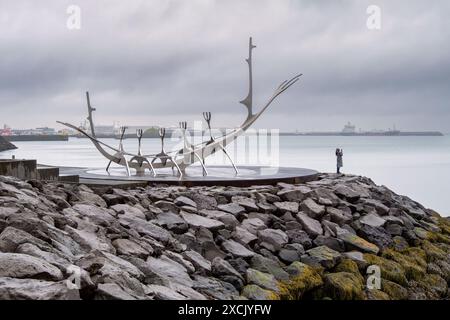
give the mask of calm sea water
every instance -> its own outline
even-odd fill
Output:
[[[336,147],[344,148],[344,165],[343,172],[364,175],[371,178],[378,184],[384,184],[396,192],[406,195],[428,207],[435,209],[443,215],[450,216],[450,202],[448,198],[450,189],[450,136],[446,135],[442,137],[302,137],[288,136],[279,138],[279,148],[275,148],[270,157],[272,164],[279,162],[281,166],[303,167],[315,169],[324,172],[331,172],[335,170],[335,158],[334,151]],[[14,144],[20,149],[0,153],[0,158],[10,158],[13,154],[18,158],[28,158],[37,159],[39,163],[62,166],[105,167],[106,163],[87,139],[70,138],[69,142],[18,142]],[[155,153],[160,151],[160,139],[143,139],[143,153]],[[135,139],[127,139],[124,143],[127,150],[135,152],[137,148],[137,143]],[[236,160],[239,164],[254,160],[241,157]],[[116,146],[118,142],[113,139],[104,139],[106,143]],[[210,162],[219,163],[225,162],[224,158],[217,157]],[[168,151],[175,142],[167,141]],[[237,152],[242,156],[246,152]],[[250,157],[255,152],[250,152]]]

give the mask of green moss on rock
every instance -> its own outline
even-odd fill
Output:
[[[427,266],[426,261],[419,256],[409,255],[405,255],[391,249],[385,249],[382,254],[383,257],[396,262],[400,264],[404,268],[406,276],[409,279],[419,280],[421,278],[425,275]]]
[[[333,299],[338,300],[360,300],[365,298],[364,291],[363,282],[360,277],[353,273],[345,272],[339,272],[335,273],[330,273],[325,275],[324,280],[324,290],[327,296],[329,296]]]
[[[250,300],[279,300],[279,296],[274,292],[269,290],[264,289],[256,285],[251,284],[244,287],[241,294],[244,297],[249,299]]]
[[[426,274],[418,283],[428,292],[433,292],[438,297],[444,297],[447,292],[448,288],[447,282],[443,278],[436,274]]]
[[[381,284],[382,286],[382,291],[386,293],[392,300],[406,300],[408,297],[408,293],[407,289],[396,283],[388,280],[383,279]]]
[[[278,283],[274,276],[270,274],[266,273],[253,269],[249,268],[247,271],[246,275],[247,279],[247,283],[257,285],[264,289],[270,290],[275,292],[279,292]]]
[[[432,262],[439,260],[447,260],[448,258],[448,253],[447,253],[443,250],[437,246],[428,241],[424,240],[421,245],[427,256],[427,261]]]
[[[296,261],[287,267],[286,270],[291,276],[288,281],[283,281],[279,283],[280,293],[281,299],[294,300],[299,299],[307,292],[320,286],[324,283],[320,274],[321,270],[307,265],[303,263]]]
[[[403,285],[407,285],[407,280],[404,268],[398,263],[394,261],[378,256],[371,254],[364,254],[364,258],[368,263],[370,265],[376,265],[380,267],[381,271],[381,278],[389,280]]]
[[[366,292],[367,300],[391,300],[388,294],[380,290],[374,289],[367,289]]]

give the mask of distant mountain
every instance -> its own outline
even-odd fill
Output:
[[[3,151],[14,149],[18,148],[17,147],[11,143],[7,141],[1,136],[0,137],[0,152]]]

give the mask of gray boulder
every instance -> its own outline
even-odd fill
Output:
[[[0,277],[29,278],[58,281],[63,279],[63,274],[58,268],[44,260],[26,254],[8,253],[0,253]]]
[[[227,203],[229,204],[224,204],[218,205],[218,209],[227,212],[236,216],[240,214],[245,213],[245,208],[236,203]]]
[[[314,219],[318,219],[322,217],[324,215],[325,211],[325,207],[322,205],[317,204],[313,199],[309,198],[307,198],[301,203],[301,207],[302,211],[306,213],[309,216]]]
[[[214,231],[225,227],[224,223],[220,221],[213,219],[208,218],[198,215],[185,212],[180,213],[183,219],[190,225],[194,227],[203,227]]]
[[[0,300],[80,300],[79,290],[69,289],[65,281],[56,282],[30,279],[21,279],[6,277],[0,277]]]
[[[338,252],[325,246],[319,246],[306,251],[307,256],[302,256],[301,261],[307,264],[316,265],[320,265],[328,269],[332,268],[339,262],[341,258],[341,254]]]
[[[241,244],[235,241],[231,240],[227,240],[222,243],[222,247],[225,251],[230,253],[235,257],[249,258],[255,255],[255,253],[254,252],[249,250]]]
[[[183,233],[187,231],[189,226],[188,225],[185,220],[180,217],[180,215],[170,212],[163,212],[159,214],[158,214],[157,218],[153,221],[154,223],[167,229],[175,233],[179,234]]]
[[[258,211],[258,207],[253,199],[243,196],[233,196],[232,198],[232,202],[237,204],[243,207],[248,211]]]
[[[262,246],[273,252],[279,251],[283,246],[287,244],[289,239],[286,233],[281,230],[277,229],[264,229],[258,231],[258,236],[261,246]]]
[[[211,270],[213,275],[221,277],[226,276],[233,276],[242,280],[244,280],[241,274],[232,267],[230,263],[223,259],[219,257],[216,257],[212,262],[211,266]]]
[[[278,211],[282,213],[282,214],[288,212],[297,213],[299,208],[299,204],[296,202],[275,202],[274,205],[278,210]]]
[[[311,218],[305,214],[304,213],[300,213],[296,215],[297,219],[301,224],[306,232],[311,236],[315,237],[315,236],[323,234],[323,230],[320,222],[316,220]]]
[[[360,223],[363,224],[368,225],[372,227],[379,227],[383,226],[386,222],[386,220],[382,218],[375,214],[371,213],[369,214],[368,214],[359,219]]]

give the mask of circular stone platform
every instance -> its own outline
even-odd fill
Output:
[[[238,166],[239,174],[236,176],[232,167],[222,166],[213,166],[207,167],[208,172],[208,176],[202,176],[202,168],[198,166],[194,166],[186,168],[186,174],[181,178],[173,174],[171,169],[158,169],[156,177],[146,171],[146,175],[133,175],[129,177],[126,174],[125,168],[111,168],[109,174],[104,169],[90,168],[60,168],[60,175],[79,175],[81,183],[93,185],[145,185],[155,183],[172,185],[195,186],[202,185],[209,186],[216,185],[239,186],[243,187],[247,186],[256,185],[276,184],[278,182],[293,183],[301,183],[314,180],[318,177],[318,172],[310,169],[286,167]]]

